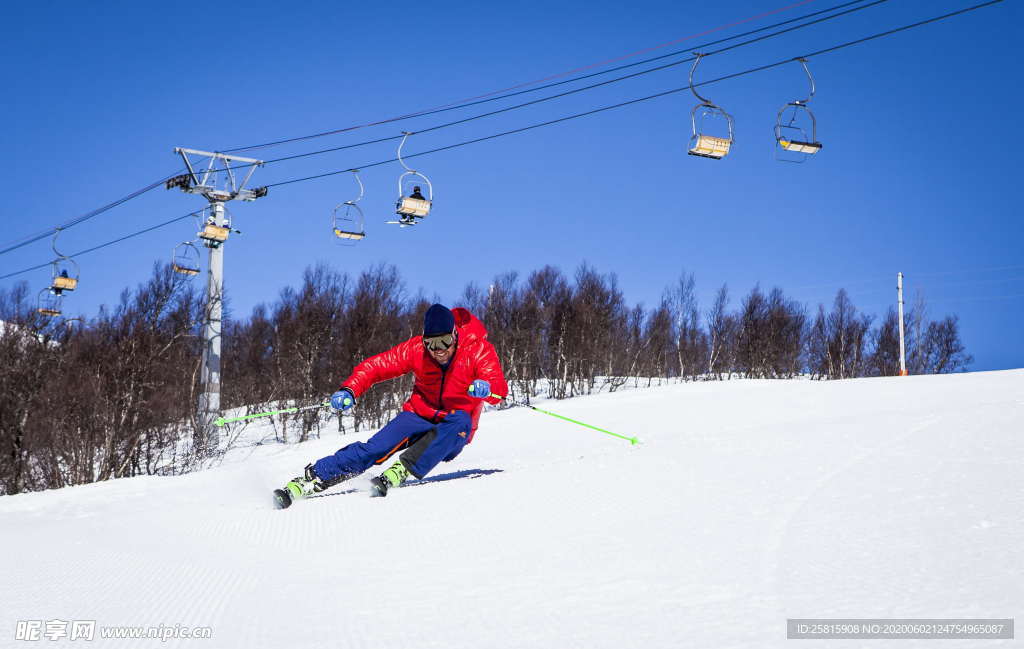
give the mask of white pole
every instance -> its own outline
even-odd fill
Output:
[[[209,246],[209,263],[206,306],[207,316],[203,332],[203,348],[200,391],[198,407],[200,434],[203,438],[200,442],[205,454],[209,455],[216,450],[217,432],[213,422],[219,417],[220,401],[221,346],[223,279],[223,263],[224,243]],[[223,202],[211,201],[213,216],[213,224],[221,227],[225,226],[225,207]]]
[[[209,263],[203,339],[200,391],[197,406],[197,431],[195,445],[199,455],[209,456],[217,449],[218,433],[213,423],[220,415],[221,347],[223,296],[223,241],[208,240],[205,245],[209,248]],[[189,173],[169,180],[166,188],[176,187],[188,193],[200,194],[208,201],[213,216],[207,222],[220,228],[229,227],[224,202],[232,200],[254,201],[267,194],[267,187],[249,190],[244,188],[256,167],[264,165],[262,160],[178,147],[173,151],[181,156]],[[248,162],[249,171],[241,183],[237,183],[231,162]],[[190,159],[191,155],[211,158],[205,170],[197,174]],[[222,188],[218,189],[217,175],[210,178],[217,160],[222,162],[226,176],[221,180]]]
[[[899,271],[897,280],[899,323],[900,360],[900,375],[903,376],[909,375],[906,368],[905,353],[904,322],[903,278],[903,273]]]

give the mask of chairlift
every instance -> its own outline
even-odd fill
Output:
[[[775,150],[775,156],[778,161],[802,163],[810,156],[821,150],[822,144],[817,140],[816,131],[816,119],[808,104],[815,94],[815,82],[810,72],[805,59],[799,57],[796,61],[800,62],[807,76],[810,86],[809,94],[806,99],[792,101],[783,106],[778,112],[774,133],[778,146]],[[809,119],[810,127],[810,134],[798,121],[798,116],[804,112]],[[791,110],[789,120],[784,123],[784,115],[787,109]],[[796,157],[788,157],[780,152],[795,153]]]
[[[433,197],[432,184],[426,176],[408,167],[401,157],[401,152],[410,132],[403,132],[403,137],[398,149],[397,159],[406,171],[399,177],[398,184],[399,195],[396,205],[396,213],[399,217],[399,221],[388,221],[389,224],[397,224],[401,227],[408,227],[416,224],[418,219],[425,218],[431,210]],[[424,183],[427,188],[427,196],[422,195],[422,187]]]
[[[345,201],[334,208],[332,215],[332,228],[336,237],[349,245],[354,245],[355,242],[365,238],[365,220],[363,212],[357,204],[364,196],[364,187],[359,176],[358,170],[353,170],[354,176],[359,186],[359,196],[353,200]]]
[[[707,55],[700,53],[695,53],[696,57],[689,76],[690,90],[701,103],[696,105],[691,112],[692,133],[687,154],[719,160],[728,154],[733,143],[734,127],[734,118],[720,107],[703,97],[697,92],[693,81],[694,73],[701,59]],[[724,120],[727,126],[727,137],[709,134],[707,127],[708,122],[712,123]]]
[[[172,260],[171,267],[174,272],[188,276],[194,276],[200,274],[200,253],[197,247],[190,240],[179,244],[172,249]]]
[[[74,291],[77,287],[79,279],[79,266],[72,258],[63,254],[56,249],[56,242],[61,230],[57,229],[50,245],[57,257],[51,264],[52,270],[52,275],[50,288],[56,295],[60,295],[64,291]]]
[[[224,243],[228,238],[231,230],[227,227],[219,226],[208,222],[197,235],[201,239],[207,242],[207,247],[217,247]]]
[[[197,234],[198,238],[204,241],[206,246],[210,248],[216,248],[223,244],[228,238],[231,232],[230,223],[226,222],[223,226],[218,225],[214,222],[212,214],[204,221],[197,216],[201,230]],[[204,215],[207,210],[203,210]]]
[[[63,296],[58,290],[51,287],[42,289],[39,294],[37,301],[37,312],[42,315],[48,318],[61,317]]]

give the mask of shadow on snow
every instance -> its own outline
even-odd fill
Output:
[[[468,469],[459,471],[432,476],[404,484],[401,488],[407,488],[425,485],[431,483],[442,482],[459,479],[473,479],[505,471],[501,469]],[[311,495],[307,498],[320,498],[332,496],[342,495],[365,491],[365,489],[355,488],[350,488],[344,490]]]

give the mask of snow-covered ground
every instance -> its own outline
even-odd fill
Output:
[[[544,407],[643,440],[639,446],[523,409],[486,413],[475,441],[454,461],[380,500],[367,497],[365,477],[282,511],[272,510],[270,492],[309,462],[357,438],[334,435],[296,446],[261,446],[245,459],[186,476],[136,478],[0,499],[0,645],[262,648],[344,647],[461,648],[787,647],[786,618],[1012,618],[1024,607],[1024,370],[973,374],[845,381],[737,381],[676,385],[553,402]],[[97,621],[96,641],[16,641],[18,621]],[[101,640],[99,626],[211,627],[211,639]],[[926,640],[804,641],[799,646],[934,647]],[[946,641],[942,648],[1003,646],[1013,641]]]

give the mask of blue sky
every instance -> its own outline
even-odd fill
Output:
[[[682,270],[694,272],[705,308],[717,286],[728,282],[736,302],[755,284],[778,286],[813,309],[845,286],[859,308],[879,316],[895,299],[895,273],[905,272],[908,297],[923,291],[933,317],[956,312],[976,370],[1024,366],[1019,324],[1024,318],[1024,221],[1013,195],[1024,132],[1019,121],[1020,3],[1009,2],[809,60],[819,89],[812,103],[824,149],[803,166],[774,162],[772,128],[779,106],[806,93],[806,82],[797,63],[705,87],[704,94],[736,116],[736,143],[726,160],[712,161],[685,155],[693,95],[679,94],[414,160],[435,184],[435,210],[420,227],[404,230],[388,225],[400,167],[395,163],[365,170],[367,238],[355,247],[338,246],[330,233],[330,210],[356,191],[350,173],[274,188],[259,202],[230,204],[238,230],[226,248],[226,284],[237,316],[298,282],[305,266],[321,261],[354,274],[380,261],[397,265],[412,291],[455,302],[468,281],[554,264],[571,274],[582,261],[617,275],[629,302],[653,306]],[[371,122],[504,88],[664,43],[794,3],[730,0],[712,3],[642,2],[628,6],[603,2],[513,3],[306,3],[287,10],[272,2],[216,3],[185,9],[150,3],[7,3],[0,11],[0,68],[5,88],[3,116],[4,244],[79,216],[179,169],[172,148],[225,149]],[[710,78],[785,59],[967,6],[970,2],[892,0],[842,18],[704,60],[697,77]],[[79,258],[82,285],[65,303],[66,311],[90,315],[148,276],[154,260],[167,258],[173,245],[194,235],[194,223],[183,221]],[[414,153],[686,85],[687,64],[609,86],[409,139],[405,151]],[[81,250],[202,207],[201,198],[160,188],[62,233],[61,249]],[[397,143],[388,142],[260,168],[254,186],[391,159]],[[253,152],[269,158],[394,135],[514,103],[506,101]],[[814,0],[766,18],[646,54],[653,56],[839,4]],[[46,240],[0,256],[0,276],[51,259]],[[42,289],[49,276],[45,268],[0,281],[3,288],[23,279]]]

